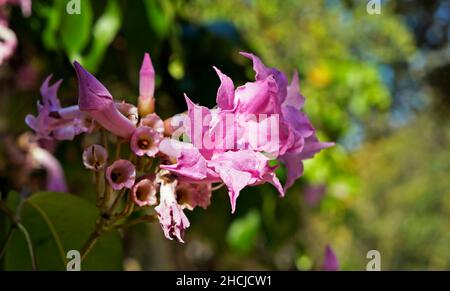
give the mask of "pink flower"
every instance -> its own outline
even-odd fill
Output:
[[[93,124],[86,114],[82,113],[78,108],[78,106],[73,106],[62,108],[57,95],[58,90],[62,82],[62,79],[50,86],[49,84],[52,77],[51,74],[42,85],[40,91],[42,98],[42,103],[38,103],[38,114],[36,117],[32,115],[27,115],[25,121],[30,128],[32,128],[40,139],[72,140],[77,135],[92,130]]]
[[[159,220],[166,238],[172,240],[174,236],[178,241],[183,242],[184,231],[190,226],[190,224],[182,208],[177,202],[176,188],[177,186],[177,180],[170,177],[170,174],[164,172],[158,177],[158,181],[161,183],[160,190],[160,204],[155,209],[158,215]]]
[[[327,245],[325,249],[325,253],[324,260],[322,265],[322,269],[325,271],[339,271],[339,262],[331,246]]]
[[[94,171],[98,171],[104,168],[108,160],[108,153],[104,147],[96,144],[93,144],[85,149],[83,152],[82,159],[83,157],[83,163],[86,168]]]
[[[154,157],[158,153],[159,149],[158,147],[161,140],[161,135],[156,131],[152,128],[147,126],[139,126],[133,134],[131,138],[130,144],[132,150],[136,155],[141,156],[147,155],[149,157]]]
[[[132,122],[119,112],[110,93],[98,80],[81,66],[78,62],[73,62],[77,73],[79,84],[79,107],[81,111],[89,113],[93,119],[99,123],[103,127],[116,135],[126,139],[129,139],[135,130],[135,127]]]
[[[33,159],[45,169],[47,174],[46,183],[46,190],[50,191],[59,192],[66,192],[68,191],[63,170],[58,160],[50,153],[44,149],[37,146],[33,146],[30,150],[30,153]]]
[[[120,190],[126,188],[131,189],[133,186],[135,181],[136,173],[134,165],[130,161],[121,159],[116,161],[110,166],[106,170],[106,178],[111,187],[115,190]]]
[[[4,6],[8,4],[15,5],[20,5],[24,16],[27,17],[31,15],[31,0],[0,0],[0,65],[5,61],[11,58],[17,46],[17,37],[15,33],[8,27],[8,19],[3,10]]]
[[[133,200],[137,205],[141,207],[146,206],[152,206],[157,204],[157,199],[156,195],[157,191],[157,187],[155,181],[155,175],[150,175],[143,178],[139,181],[133,186],[131,195]]]
[[[10,4],[13,5],[20,5],[21,7],[22,12],[25,17],[27,17],[31,15],[31,9],[32,5],[31,0],[0,0],[0,9],[2,5]]]
[[[140,71],[140,81],[139,88],[140,86],[139,93],[140,95],[138,101],[138,106],[140,115],[143,116],[154,112],[155,104],[154,94],[155,88],[155,72],[151,60],[150,55],[146,52]]]
[[[302,176],[304,168],[303,165],[303,160],[310,159],[319,152],[323,149],[334,146],[334,143],[325,143],[319,142],[315,134],[304,140],[304,145],[301,152],[297,153],[287,153],[279,157],[279,160],[285,164],[287,171],[287,175],[286,182],[284,187],[285,191],[294,184],[295,180]]]
[[[273,185],[277,189],[281,196],[285,196],[283,190],[277,177],[275,176],[274,171],[276,167],[270,167],[268,158],[262,154],[248,149],[247,150],[235,151],[230,151],[214,155],[209,164],[220,177],[223,182],[228,188],[232,210],[232,214],[235,212],[236,202],[240,192],[245,186],[253,186],[263,184],[267,182]]]
[[[297,71],[294,73],[291,84],[287,85],[287,79],[283,73],[273,68],[268,68],[263,64],[259,58],[251,54],[241,53],[244,56],[252,59],[257,81],[272,75],[274,78],[278,88],[277,97],[281,109],[280,126],[280,139],[279,160],[285,163],[288,172],[286,182],[284,188],[285,192],[303,173],[303,160],[311,158],[323,149],[334,146],[334,143],[322,143],[318,141],[313,127],[306,115],[300,111],[305,103],[305,98],[301,94],[299,90],[299,83]]]
[[[40,146],[35,136],[29,133],[23,133],[18,140],[18,144],[20,148],[28,153],[25,163],[26,163],[26,168],[34,168],[38,167],[43,168],[46,172],[46,190],[57,192],[67,192],[67,186],[63,169],[58,160],[48,151]],[[10,141],[6,138],[5,144],[7,147],[11,147]],[[20,159],[20,155],[16,157],[18,163]],[[10,151],[13,153],[16,151]]]
[[[0,66],[4,62],[12,57],[17,46],[17,38],[14,32],[9,28],[7,26],[4,22],[3,24],[0,18]]]
[[[134,126],[137,126],[139,118],[138,110],[137,107],[131,104],[124,102],[116,102],[115,105],[121,114],[131,121]]]
[[[169,165],[161,165],[161,169],[165,169],[177,174],[180,181],[195,183],[200,182],[207,183],[222,182],[228,187],[232,211],[234,214],[236,206],[236,201],[241,190],[247,186],[254,186],[268,182],[274,185],[281,195],[284,195],[283,191],[278,179],[274,173],[275,168],[269,166],[269,159],[262,154],[251,150],[231,151],[214,153],[207,158],[201,154],[199,150],[190,144],[168,139],[164,139],[161,143],[160,148],[161,152],[176,159],[176,163]]]
[[[164,123],[158,115],[154,113],[152,113],[147,115],[140,120],[140,125],[143,126],[151,127],[152,128],[162,136],[164,133]]]
[[[184,126],[186,123],[186,114],[184,113],[180,113],[182,114],[177,114],[165,120],[164,121],[164,135],[167,136],[173,136],[175,140],[176,139],[178,138],[175,136],[180,136],[185,132],[185,128]]]
[[[211,193],[211,183],[188,183],[182,182],[178,184],[176,190],[177,198],[178,202],[182,207],[192,211],[195,207],[199,206],[205,209],[210,205]]]

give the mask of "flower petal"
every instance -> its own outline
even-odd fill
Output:
[[[227,76],[221,72],[218,68],[214,67],[213,67],[215,70],[221,81],[221,84],[217,92],[217,101],[218,107],[222,110],[232,110],[234,107],[234,85],[232,79]]]

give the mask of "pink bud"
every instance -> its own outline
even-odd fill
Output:
[[[154,98],[155,84],[155,73],[149,53],[146,53],[140,70],[140,76],[139,93],[140,95],[138,101],[138,106],[140,115],[143,116],[154,112],[155,102]]]

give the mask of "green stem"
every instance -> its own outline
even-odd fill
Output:
[[[100,236],[105,232],[105,229],[109,223],[109,219],[100,218],[97,222],[93,232],[91,234],[89,238],[84,245],[81,250],[81,260],[82,262],[95,244]]]
[[[8,245],[12,237],[13,232],[15,228],[14,227],[10,227],[8,231],[8,233],[5,240],[2,244],[0,248],[0,259],[2,258],[6,251]]]
[[[109,152],[109,146],[107,133],[105,129],[102,129],[100,130],[101,138],[103,145],[107,152]]]
[[[109,211],[110,214],[112,214],[119,204],[122,199],[125,195],[128,190],[129,189],[122,189],[119,193],[112,205]]]
[[[123,140],[121,138],[117,138],[116,149],[115,154],[115,158],[116,160],[120,159],[121,155],[121,151]]]
[[[97,196],[97,207],[101,207],[104,201],[103,201],[105,198],[105,196],[101,188],[101,173],[100,171],[96,171],[95,174],[95,180]]]
[[[110,208],[104,213],[104,217],[101,217],[96,224],[93,231],[81,250],[81,260],[82,262],[94,246],[97,241],[102,235],[110,230],[109,226],[116,221],[117,221],[112,215],[114,211],[119,204],[123,197],[127,191],[127,189],[123,189],[118,195]]]
[[[150,172],[151,168],[152,170],[153,163],[153,159],[151,158],[147,158],[147,162],[145,166],[144,165],[144,170],[147,170],[145,171]]]
[[[107,180],[105,178],[105,186],[103,198],[102,205],[101,210],[102,208],[102,212],[104,212],[107,210],[109,201],[113,191]]]
[[[22,232],[25,237],[27,244],[31,260],[32,267],[33,271],[35,271],[37,270],[36,265],[36,259],[32,243],[31,239],[28,232],[24,226],[20,223],[17,224],[18,229]]]
[[[1,251],[0,253],[0,257],[2,257],[5,251],[10,239],[11,239],[12,231],[15,228],[19,229],[25,237],[29,252],[33,271],[37,270],[36,269],[36,260],[33,245],[30,237],[28,232],[25,227],[21,224],[19,220],[9,208],[1,199],[0,202],[0,211],[4,213],[10,220],[12,224],[11,230],[10,231],[6,240],[2,245]]]
[[[7,206],[3,200],[0,200],[0,211],[2,212],[10,219],[13,224],[14,225],[18,224],[18,220],[14,214],[14,212]]]

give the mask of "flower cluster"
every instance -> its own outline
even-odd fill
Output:
[[[74,63],[78,79],[79,91],[78,105],[63,108],[60,104],[57,93],[61,80],[50,86],[51,75],[41,87],[42,102],[38,103],[38,116],[27,115],[26,121],[40,139],[70,140],[82,133],[94,134],[101,132],[103,144],[91,144],[83,152],[83,164],[96,174],[99,206],[108,221],[113,217],[123,218],[132,213],[134,208],[154,210],[166,237],[183,241],[184,230],[189,227],[189,220],[183,211],[201,207],[205,209],[209,206],[212,191],[225,185],[228,189],[232,212],[236,211],[236,201],[243,187],[271,183],[283,197],[286,191],[303,172],[303,160],[312,158],[317,152],[334,144],[319,142],[312,124],[301,110],[306,100],[300,93],[298,76],[295,72],[290,84],[285,74],[274,68],[267,68],[257,56],[242,52],[243,56],[252,60],[256,80],[235,88],[233,80],[214,67],[221,82],[217,92],[217,106],[211,109],[195,104],[185,95],[188,111],[163,121],[155,112],[155,73],[149,54],[145,55],[140,72],[140,82],[137,106],[114,99],[104,85],[78,63]],[[284,188],[275,174],[276,166],[271,165],[271,160],[278,160],[288,168]],[[109,150],[111,140],[115,141],[116,150],[113,156]],[[113,212],[121,203],[125,205],[120,213]],[[122,144],[127,146],[128,157],[124,157]]]

